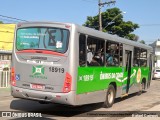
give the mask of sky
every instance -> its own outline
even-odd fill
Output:
[[[0,15],[2,15],[21,19],[31,21],[47,21],[64,22],[75,23],[80,25],[84,24],[87,19],[87,16],[94,16],[98,14],[98,0],[0,0]],[[117,7],[122,11],[127,13],[123,14],[124,17],[124,21],[131,21],[135,23],[139,24],[140,28],[136,29],[133,33],[139,36],[139,40],[143,40],[148,44],[152,43],[156,40],[160,38],[160,0],[116,0],[116,1],[115,5],[111,5],[109,6],[105,5],[102,9],[102,12],[110,8]],[[13,23],[13,21],[6,21],[9,20],[9,19],[1,17],[0,16],[0,21],[8,22]],[[111,0],[109,0],[102,0],[102,2],[107,2]]]

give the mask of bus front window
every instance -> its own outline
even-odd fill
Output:
[[[42,50],[49,50],[57,52],[64,53],[67,51],[68,45],[69,31],[65,29],[55,28],[43,28],[38,27],[36,28],[21,28],[17,30],[17,35],[16,46],[17,50],[27,50],[31,49]]]

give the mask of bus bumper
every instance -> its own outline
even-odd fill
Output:
[[[75,98],[74,100],[75,96],[74,98],[75,94],[75,91],[72,91],[68,93],[55,93],[49,92],[39,91],[27,89],[15,87],[13,86],[11,86],[11,95],[14,97],[20,98],[33,100],[37,101],[41,101],[55,103],[70,105],[75,105]]]

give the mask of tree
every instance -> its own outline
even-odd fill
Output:
[[[124,20],[123,22],[123,18],[122,11],[121,12],[119,8],[110,8],[112,9],[107,9],[106,11],[101,13],[102,19],[102,24],[103,32],[107,32],[111,34],[115,34],[121,37],[122,37],[132,40],[137,41],[137,39],[138,37],[134,34],[131,33],[136,29],[139,28],[138,24],[136,24],[130,21],[125,22]],[[83,26],[84,26],[96,29],[97,31],[99,28],[99,15],[95,16],[89,16],[88,15],[87,20]]]
[[[146,41],[143,40],[139,41],[140,43],[145,44],[145,42]]]
[[[2,20],[1,22],[0,20],[0,24],[3,24]]]

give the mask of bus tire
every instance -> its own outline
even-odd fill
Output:
[[[106,96],[106,99],[104,103],[104,107],[107,108],[112,107],[113,104],[115,99],[115,89],[113,85],[109,85]]]
[[[50,104],[48,102],[42,101],[37,101],[41,104]]]
[[[139,85],[141,85],[141,89],[138,93],[138,96],[142,94],[145,90],[145,81],[141,81],[143,82]]]
[[[141,84],[142,88],[142,92],[145,91],[145,82],[142,82]]]

